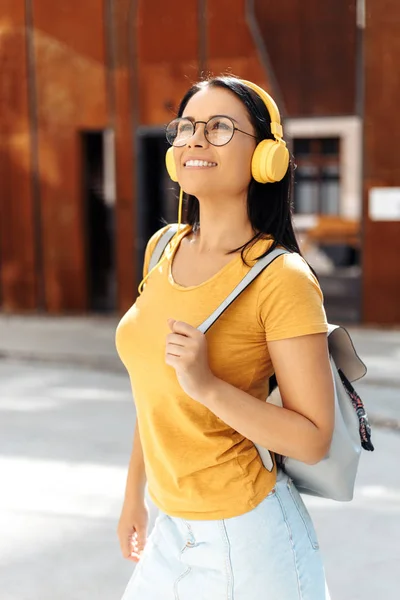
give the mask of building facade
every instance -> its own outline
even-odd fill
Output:
[[[176,220],[176,191],[164,169],[165,140],[162,128],[174,115],[181,96],[192,82],[205,74],[231,71],[264,87],[276,98],[284,118],[285,132],[296,158],[295,217],[304,253],[319,271],[331,320],[386,324],[400,324],[400,215],[396,217],[396,187],[400,185],[400,175],[394,148],[400,131],[400,120],[395,111],[397,84],[395,68],[400,36],[400,6],[396,0],[308,0],[281,0],[278,6],[258,0],[172,0],[167,4],[158,0],[91,0],[58,4],[47,0],[0,0],[0,307],[5,312],[41,311],[60,314],[100,311],[124,311],[134,302],[146,240],[161,224],[161,219]]]

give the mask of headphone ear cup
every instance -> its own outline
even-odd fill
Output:
[[[275,140],[267,139],[269,140],[262,140],[257,146],[253,154],[251,167],[253,178],[260,183],[273,183],[282,180],[287,171],[289,163],[289,151],[285,145]]]
[[[172,181],[177,182],[178,180],[176,168],[176,165],[173,153],[173,149],[172,147],[167,150],[165,160],[167,171]]]

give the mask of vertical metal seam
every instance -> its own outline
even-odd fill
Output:
[[[207,0],[198,0],[198,33],[199,31],[198,62],[199,67],[198,71],[198,75],[200,79],[206,75],[208,60],[208,29],[207,31],[208,21],[207,17],[208,15],[208,5]]]
[[[266,73],[272,84],[274,97],[278,105],[281,116],[282,117],[287,114],[286,108],[280,86],[276,76],[265,44],[259,27],[255,12],[255,0],[246,0],[245,17],[248,26],[257,50],[258,50],[260,61],[264,68]]]
[[[45,294],[44,263],[42,233],[42,219],[40,185],[39,158],[38,117],[36,75],[35,69],[34,24],[32,0],[25,0],[25,33],[26,45],[28,109],[29,119],[30,141],[31,169],[31,181],[33,201],[34,251],[35,279],[35,283],[37,302],[37,308],[44,311],[46,307],[45,304]]]
[[[355,79],[356,83],[355,88],[355,113],[360,119],[362,123],[365,123],[364,118],[365,114],[365,81],[366,77],[365,46],[365,37],[366,19],[365,4],[364,0],[358,0],[356,8],[356,68]],[[360,130],[361,142],[360,173],[361,183],[361,216],[360,239],[362,251],[360,259],[361,266],[364,267],[364,251],[366,239],[366,222],[368,207],[368,196],[366,199],[365,170],[365,124]],[[361,323],[365,321],[365,300],[364,295],[365,273],[365,269],[361,267],[360,286],[359,319]]]
[[[133,256],[131,257],[134,265],[134,289],[136,289],[137,283],[136,279],[137,261],[137,252],[136,245],[138,217],[137,162],[137,142],[136,137],[140,122],[139,90],[138,65],[138,13],[139,9],[138,0],[130,0],[127,17],[127,34],[129,87],[129,104],[131,111],[131,131],[132,159],[131,180],[133,199],[131,216],[133,220],[133,233],[134,237],[133,244]]]
[[[114,0],[104,0],[104,10],[105,16],[104,25],[106,56],[106,89],[108,110],[109,127],[115,130],[116,120],[116,102],[115,79],[116,54],[115,37],[115,25]]]
[[[103,0],[103,6],[105,18],[104,23],[106,74],[106,87],[107,107],[108,127],[113,131],[114,139],[114,144],[116,139],[117,115],[116,85],[115,76],[117,57],[115,31],[115,9],[114,0]],[[112,253],[114,288],[115,292],[113,293],[112,302],[115,304],[113,309],[118,311],[118,294],[117,259],[117,240],[115,224],[116,222],[116,208],[117,198],[116,196],[112,217],[114,225],[113,229],[114,233],[112,241]],[[114,147],[114,158],[116,162],[116,152]],[[114,165],[114,173],[116,177],[116,165]],[[105,159],[103,155],[103,166],[105,163]],[[103,138],[103,152],[104,150],[104,136]]]
[[[365,24],[361,25],[356,21],[356,53],[355,94],[355,114],[362,118],[364,112],[363,108],[364,96],[364,68],[365,64],[364,49],[364,38]]]
[[[132,118],[131,120],[133,152],[133,166],[132,173],[135,174],[136,168],[136,149],[135,138],[139,123],[139,95],[136,90],[139,90],[138,71],[138,53],[137,49],[138,39],[137,31],[138,27],[138,0],[130,0],[129,11],[127,22],[127,29],[129,54],[128,58],[129,70],[129,79],[130,105]]]

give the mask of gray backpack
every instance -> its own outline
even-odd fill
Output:
[[[352,500],[361,449],[374,451],[371,441],[371,431],[363,404],[351,383],[362,378],[367,372],[366,367],[357,354],[349,334],[343,327],[329,324],[328,343],[331,367],[335,391],[335,421],[333,437],[329,452],[324,459],[314,465],[309,465],[289,457],[276,456],[278,467],[286,472],[301,493],[342,501]],[[275,249],[255,264],[223,302],[197,329],[205,333],[231,304],[263,270],[278,257],[289,252],[283,249]],[[158,263],[166,247],[177,231],[178,225],[174,224],[161,236],[152,254],[149,265],[149,271]],[[255,443],[265,468],[271,471],[273,467],[273,460],[269,450]],[[282,406],[278,386],[266,400]]]

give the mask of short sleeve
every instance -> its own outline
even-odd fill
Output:
[[[278,257],[264,272],[258,299],[258,315],[260,322],[264,328],[267,342],[310,334],[328,332],[328,325],[323,302],[323,295],[318,282],[305,260],[299,254],[293,253]]]
[[[164,233],[169,229],[170,225],[167,225],[156,232],[149,240],[146,247],[143,266],[143,278],[145,278],[148,273],[149,264],[153,252],[159,240]]]

